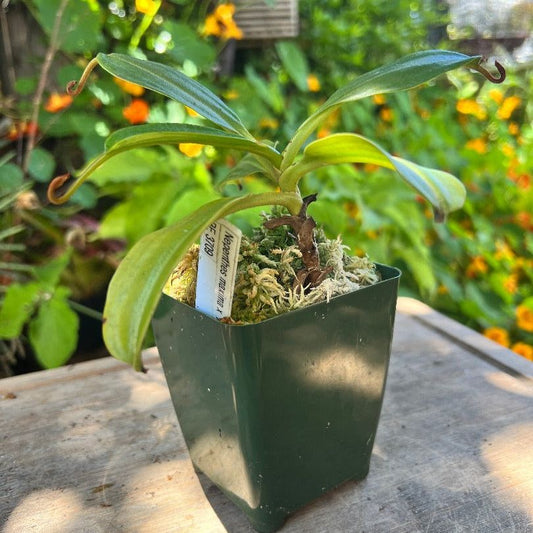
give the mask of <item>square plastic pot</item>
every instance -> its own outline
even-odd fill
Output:
[[[281,527],[288,514],[348,480],[361,480],[367,475],[382,404],[390,354],[400,270],[379,264],[382,279],[378,284],[252,325],[232,325],[220,322],[163,294],[153,320],[153,328],[172,399],[193,464],[213,481],[248,517],[255,529],[264,533],[275,531]]]

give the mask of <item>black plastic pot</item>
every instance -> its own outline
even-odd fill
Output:
[[[228,325],[163,295],[153,320],[154,332],[174,405],[194,466],[205,474],[237,505],[245,512],[255,529],[264,533],[280,529],[288,514],[349,479],[360,480],[367,475],[381,408],[389,360],[400,271],[395,268],[379,265],[383,280],[372,286],[252,325]]]

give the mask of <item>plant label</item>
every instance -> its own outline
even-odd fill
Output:
[[[216,318],[229,317],[231,312],[235,280],[242,233],[239,228],[222,219],[209,226],[201,236],[197,275],[197,282],[195,308]]]

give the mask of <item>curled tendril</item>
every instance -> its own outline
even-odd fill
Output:
[[[500,76],[499,79],[492,74],[484,67],[479,64],[473,68],[479,72],[488,80],[494,83],[498,84],[503,82],[506,78],[506,72],[504,67],[497,61],[495,61],[495,66]],[[480,62],[485,62],[487,58],[482,58]]]
[[[69,179],[70,175],[69,173],[58,176],[52,180],[48,187],[47,193],[47,197],[50,202],[57,205],[65,202],[69,198],[63,194],[57,194],[58,189],[63,186],[65,182]]]
[[[73,80],[68,83],[66,87],[67,94],[73,96],[77,96],[83,89],[86,83],[88,78],[92,71],[98,64],[97,58],[93,58],[88,64],[85,69],[79,81],[77,80]]]

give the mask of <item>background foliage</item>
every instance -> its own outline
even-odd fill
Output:
[[[285,141],[300,122],[340,84],[358,74],[413,51],[437,47],[453,48],[461,45],[444,40],[447,15],[441,3],[418,0],[378,1],[300,0],[300,38],[236,48],[233,71],[227,74],[234,38],[240,38],[231,3],[143,0],[106,2],[94,0],[14,0],[2,14],[18,37],[38,22],[40,33],[32,29],[22,53],[13,37],[14,50],[9,62],[3,60],[0,133],[0,314],[1,362],[4,374],[19,369],[21,357],[27,350],[40,367],[64,365],[76,350],[94,352],[97,346],[77,340],[96,337],[106,285],[122,254],[147,232],[171,223],[217,193],[217,186],[235,163],[234,154],[191,145],[141,150],[110,160],[66,207],[50,208],[43,193],[52,176],[75,171],[102,149],[110,131],[131,123],[198,120],[191,110],[97,71],[86,88],[75,100],[65,93],[66,82],[77,78],[94,53],[118,51],[164,62],[207,84],[238,112],[251,132]],[[319,192],[320,200],[309,209],[332,237],[340,233],[354,251],[404,269],[402,289],[533,360],[533,275],[532,112],[531,94],[533,87],[530,69],[510,66],[507,82],[497,88],[463,70],[422,89],[361,101],[337,114],[318,131],[318,136],[341,129],[376,137],[385,149],[431,167],[441,168],[460,176],[469,190],[467,205],[444,224],[435,226],[426,205],[390,174],[370,167],[348,165],[316,172],[305,181],[306,192]],[[247,230],[259,222],[257,209],[233,220]],[[268,184],[246,179],[240,186],[255,191],[268,190]],[[379,179],[366,180],[367,173],[376,173]],[[231,185],[223,193],[232,195]]]

